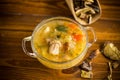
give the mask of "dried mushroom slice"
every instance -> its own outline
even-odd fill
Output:
[[[111,62],[108,62],[109,70],[109,75],[107,76],[108,80],[112,80],[112,67]]]
[[[100,54],[100,50],[98,49],[94,51],[89,55],[88,59],[92,60],[93,59],[99,55]]]
[[[108,42],[106,43],[105,43],[103,51],[103,54],[107,57],[113,60],[120,60],[120,51],[118,49],[113,43]]]
[[[98,5],[97,1],[93,0],[73,0],[74,8],[75,12],[75,16],[76,14],[77,18],[79,18],[79,19],[84,21],[85,24],[85,22],[89,24],[90,24],[94,16],[98,14],[100,10]]]
[[[112,68],[115,69],[120,65],[120,61],[114,61],[112,64]]]
[[[100,53],[99,49],[98,49],[94,51],[88,56],[89,57],[85,59],[79,67],[84,70],[87,71],[91,71],[92,69],[92,65],[91,64],[93,59],[99,54],[100,54]]]
[[[87,71],[81,70],[81,77],[84,78],[93,78],[93,73],[91,71]]]
[[[101,14],[101,8],[100,4],[98,0],[65,0],[74,17],[76,21],[77,21],[82,25],[87,25],[91,24],[100,18]]]
[[[92,67],[91,62],[90,62],[86,60],[85,59],[79,67],[84,70],[87,71],[91,71],[92,69]]]

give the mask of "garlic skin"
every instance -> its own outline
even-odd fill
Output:
[[[51,40],[53,41],[50,41],[49,53],[55,55],[59,55],[60,48],[62,45],[60,41],[56,40]]]

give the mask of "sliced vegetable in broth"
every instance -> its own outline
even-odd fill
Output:
[[[63,32],[67,32],[68,30],[68,28],[63,25],[58,25],[56,28],[56,30]]]
[[[49,60],[59,62],[68,61],[73,59],[82,53],[82,52],[86,45],[86,39],[85,35],[82,31],[78,25],[72,22],[59,20],[54,20],[56,21],[52,21],[45,23],[47,24],[42,25],[41,28],[38,29],[37,32],[35,32],[33,40],[33,42],[36,52],[37,50],[38,55],[42,55],[45,58]]]

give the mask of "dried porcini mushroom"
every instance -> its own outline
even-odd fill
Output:
[[[100,13],[99,5],[98,4],[96,0],[73,0],[73,5],[75,12],[75,16],[76,14],[77,18],[81,19],[79,20],[81,24],[86,24],[84,23],[89,24],[90,24],[92,20],[92,19],[96,14]]]
[[[92,69],[92,67],[91,62],[92,64],[91,60],[97,56],[100,52],[98,48],[97,50],[93,51],[89,56],[89,57],[85,59],[79,67],[84,70],[89,71],[93,70]]]
[[[120,61],[114,61],[112,64],[112,68],[115,69],[120,65]]]
[[[109,58],[113,60],[120,60],[120,52],[116,46],[112,43],[111,42],[107,42],[104,44],[103,53],[104,55]]]
[[[92,69],[91,62],[90,62],[86,60],[85,59],[79,67],[84,70],[87,71],[91,71]]]
[[[84,78],[93,78],[93,73],[91,71],[87,71],[81,70],[81,77]]]
[[[109,75],[107,76],[108,80],[112,80],[112,67],[111,62],[108,62],[109,70]]]
[[[94,58],[99,54],[100,54],[100,52],[98,48],[97,50],[93,51],[88,58],[88,59],[92,60]]]
[[[101,14],[101,7],[99,1],[100,0],[65,0],[67,4],[75,19],[77,21],[82,25],[87,25],[91,24],[100,18]]]

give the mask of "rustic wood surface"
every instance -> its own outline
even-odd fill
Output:
[[[25,54],[24,53],[21,46],[21,42],[23,38],[31,35],[33,30],[38,23],[45,18],[51,17],[54,16],[61,16],[72,17],[72,15],[67,5],[64,0],[0,0],[0,80],[87,80],[80,77],[80,70],[75,69],[76,71],[71,72],[72,69],[66,70],[67,71],[61,70],[55,70],[47,68],[40,63],[39,64],[38,60],[30,57]],[[97,38],[97,42],[90,48],[89,49],[87,53],[89,54],[91,51],[97,49],[102,44],[106,41],[110,41],[116,44],[120,50],[120,1],[112,0],[99,0],[102,8],[102,15],[100,19],[94,23],[89,26],[93,27],[96,32]],[[110,60],[106,58],[101,54],[94,59],[92,64],[93,68],[93,80],[104,80],[107,76],[109,71],[107,70],[109,69],[107,64]],[[113,70],[113,80],[120,80],[120,65],[118,68]],[[27,48],[30,49],[30,46]]]

